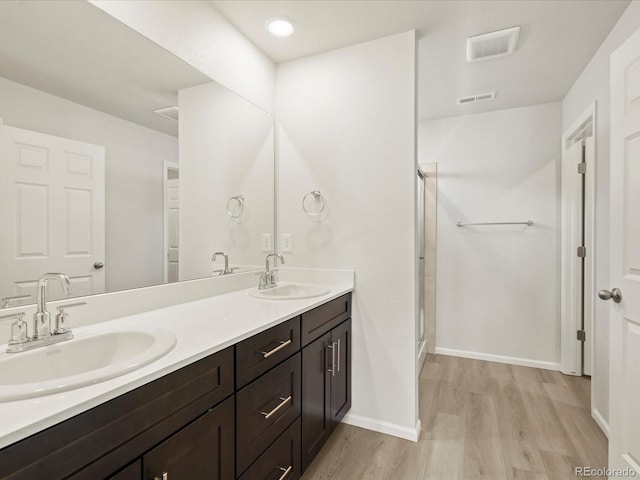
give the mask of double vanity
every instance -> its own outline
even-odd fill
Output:
[[[285,283],[264,291],[250,288],[74,329],[74,340],[21,353],[0,353],[0,478],[147,479],[299,479],[351,406],[351,294],[353,282],[336,285]]]

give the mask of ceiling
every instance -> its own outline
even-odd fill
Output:
[[[211,81],[208,77],[88,2],[76,1],[35,1],[31,2],[2,0],[0,4],[0,76],[112,115],[174,136],[178,134],[178,122],[155,115],[152,110],[178,104],[177,90]]]
[[[418,114],[420,119],[439,118],[562,100],[628,5],[631,0],[460,0],[456,1],[432,0],[333,0],[209,0],[237,28],[272,59],[278,63],[414,29],[418,32]],[[513,55],[474,63],[466,63],[466,39],[470,36],[506,28],[521,25],[519,44]],[[297,28],[290,38],[275,38],[266,33],[265,22],[270,18],[283,15],[289,17]],[[461,106],[456,105],[456,98],[496,90],[497,97],[495,101]]]

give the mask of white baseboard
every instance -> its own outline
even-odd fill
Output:
[[[342,421],[347,424],[381,433],[390,435],[415,442],[417,442],[419,438],[421,429],[421,420],[417,421],[415,428],[409,428],[383,421],[357,415],[347,413]]]
[[[603,432],[608,439],[609,437],[609,425],[605,420],[604,418],[596,408],[592,408],[592,417],[596,422]]]
[[[475,352],[460,350],[446,348],[436,347],[434,352],[438,354],[468,358],[515,365],[531,367],[550,370],[559,370],[560,366],[559,363],[548,362],[523,358],[498,355]]]

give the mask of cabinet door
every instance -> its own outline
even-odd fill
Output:
[[[109,480],[141,480],[142,476],[142,462],[143,461],[139,460],[135,462],[109,478]]]
[[[336,363],[332,366],[334,374],[331,374],[331,432],[337,426],[351,406],[351,319],[349,319],[331,331],[331,340],[335,353]]]
[[[302,350],[302,470],[305,471],[327,440],[331,431],[330,405],[331,399],[329,366],[331,354],[328,348],[331,344],[331,333],[327,333],[310,344]]]
[[[143,457],[143,479],[148,480],[156,479],[185,480],[205,479],[210,480],[234,480],[234,400],[232,396],[221,404],[170,437]]]

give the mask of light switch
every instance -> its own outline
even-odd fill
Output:
[[[263,253],[267,253],[272,252],[272,234],[262,234],[262,251]]]
[[[285,253],[292,253],[292,235],[289,233],[285,233],[287,234],[282,234],[282,243],[281,241],[282,248],[282,252]]]

